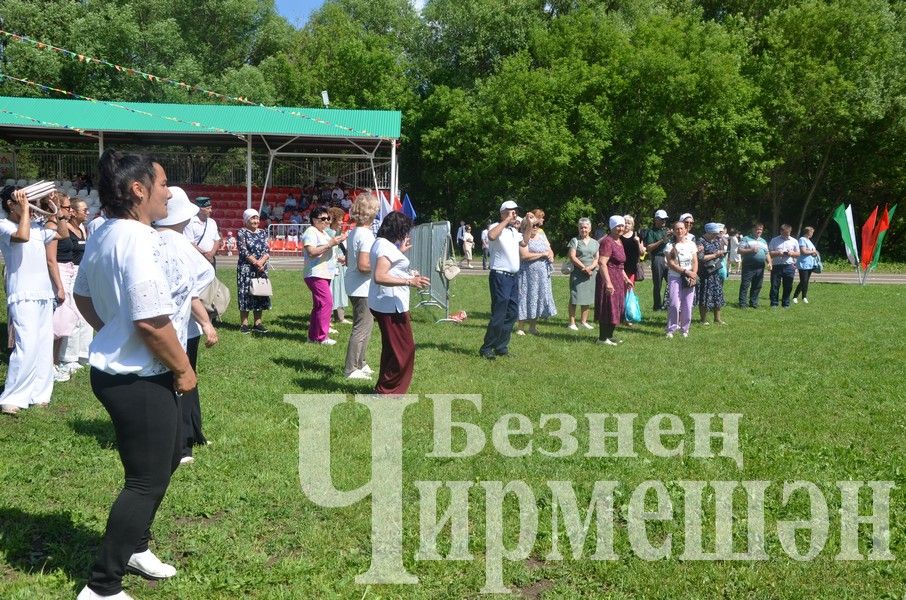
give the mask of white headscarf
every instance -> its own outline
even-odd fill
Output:
[[[252,217],[260,216],[258,210],[251,208],[247,208],[243,213],[243,224],[247,224]]]
[[[609,218],[609,227],[612,231],[616,227],[621,225],[625,225],[625,220],[623,216],[618,215],[614,215]]]

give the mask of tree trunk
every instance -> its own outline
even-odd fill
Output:
[[[795,235],[801,235],[802,228],[807,210],[810,203],[813,198],[818,186],[823,179],[824,175],[831,151],[831,145],[828,143],[825,149],[823,158],[809,192],[803,204],[800,214],[799,222],[795,231],[799,233]]]

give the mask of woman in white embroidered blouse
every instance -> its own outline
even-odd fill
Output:
[[[151,524],[180,458],[180,414],[178,396],[196,388],[196,376],[171,320],[177,304],[167,278],[169,258],[161,237],[149,224],[166,216],[170,193],[162,166],[145,155],[120,153],[108,148],[99,161],[100,176],[98,190],[102,205],[109,219],[89,238],[73,291],[79,310],[98,332],[90,346],[91,384],[94,393],[109,413],[116,432],[118,452],[126,474],[124,487],[110,510],[106,530],[86,585],[77,600],[122,596],[122,578],[127,570],[153,580],[175,576],[176,568],[161,562],[148,548]]]

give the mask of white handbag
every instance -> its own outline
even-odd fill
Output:
[[[273,296],[271,281],[265,277],[260,277],[258,278],[252,278],[251,283],[251,292],[252,296],[267,297]]]

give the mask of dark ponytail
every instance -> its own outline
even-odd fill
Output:
[[[133,182],[138,181],[150,188],[155,181],[154,160],[148,155],[142,154],[122,153],[112,149],[107,149],[99,159],[99,174],[98,191],[101,207],[110,218],[135,218],[134,210],[139,201],[133,194],[131,189]]]

